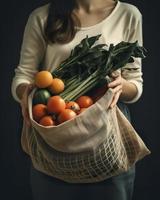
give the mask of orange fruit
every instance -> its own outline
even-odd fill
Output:
[[[92,105],[93,103],[93,101],[91,97],[87,96],[80,96],[76,101],[80,107],[81,108],[86,108]]]
[[[59,96],[53,96],[49,98],[47,104],[47,109],[49,113],[53,113],[57,114],[64,110],[66,106],[65,101]]]
[[[52,82],[48,89],[51,91],[49,92],[52,92],[54,94],[58,94],[62,92],[63,92],[65,86],[63,81],[61,79],[57,78],[53,78]]]
[[[40,119],[39,124],[43,125],[44,126],[54,126],[55,125],[55,121],[53,120],[51,116],[47,115],[49,116],[45,116]]]
[[[48,71],[41,71],[37,73],[35,77],[35,85],[39,88],[45,88],[50,86],[52,82],[53,78],[51,73]]]
[[[79,103],[73,102],[75,101],[71,101],[67,103],[66,104],[66,109],[70,109],[76,112],[80,110],[80,108],[78,104]]]
[[[34,120],[38,121],[44,116],[47,114],[47,106],[43,104],[37,104],[35,105],[34,105],[32,109],[33,119],[36,119]]]
[[[62,123],[68,120],[72,119],[76,117],[76,113],[72,110],[68,109],[64,109],[59,115],[58,118],[58,122],[61,123]]]

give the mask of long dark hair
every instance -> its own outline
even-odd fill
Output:
[[[76,0],[51,0],[49,4],[48,15],[45,28],[45,36],[47,41],[53,43],[61,43],[63,44],[69,42],[73,39],[75,35],[77,30],[75,28],[76,24],[78,27],[80,24],[80,22],[77,17],[73,14],[73,10],[76,6]]]

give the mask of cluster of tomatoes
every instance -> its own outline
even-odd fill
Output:
[[[76,101],[65,102],[63,98],[59,95],[64,89],[65,88],[64,84],[62,80],[57,78],[53,78],[51,73],[47,71],[41,71],[36,74],[35,79],[35,84],[39,89],[49,91],[47,92],[55,95],[48,95],[46,100],[45,98],[44,101],[36,101],[39,103],[34,103],[32,109],[33,119],[40,124],[44,126],[55,126],[69,120],[74,118],[94,103],[91,97],[87,96],[83,96],[79,97]],[[35,100],[34,98],[33,101]]]

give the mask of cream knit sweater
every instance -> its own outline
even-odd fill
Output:
[[[75,27],[79,29],[74,39],[70,42],[64,45],[58,44],[47,44],[44,39],[44,25],[46,21],[47,17],[47,13],[49,4],[46,4],[33,10],[29,16],[24,32],[23,40],[21,48],[19,64],[15,69],[15,74],[12,81],[11,87],[11,91],[14,98],[17,102],[21,102],[20,101],[16,93],[16,89],[19,84],[24,83],[31,83],[34,81],[34,77],[38,70],[39,65],[42,64],[44,70],[53,71],[62,61],[68,57],[70,53],[74,46],[80,42],[86,35],[91,36],[99,34],[103,34],[97,42],[100,43],[104,43],[108,44],[113,43],[115,44],[124,41],[134,42],[134,41],[138,40],[139,44],[143,46],[142,25],[142,15],[136,6],[131,4],[118,1],[116,5],[109,16],[108,16],[100,22],[95,25],[87,27]],[[135,84],[138,90],[137,95],[133,99],[129,101],[124,101],[127,103],[134,103],[139,99],[142,94],[143,89],[142,66],[142,60],[136,57],[134,63],[130,63],[125,66],[120,70],[123,78]]]

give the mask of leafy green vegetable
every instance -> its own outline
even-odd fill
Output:
[[[124,67],[128,63],[134,62],[134,58],[138,57],[144,59],[146,50],[144,47],[139,46],[138,41],[132,43],[123,41],[115,45],[110,43],[109,47],[105,44],[95,44],[98,39],[100,38],[101,34],[92,37],[88,37],[88,35],[77,45],[75,47],[71,52],[70,56],[66,60],[61,63],[59,67],[52,72],[53,76],[58,77],[64,80],[65,84],[65,90],[60,94],[62,98],[68,101],[75,100],[80,96],[84,94],[102,83],[107,82],[106,76],[107,76],[112,72],[118,69]]]

